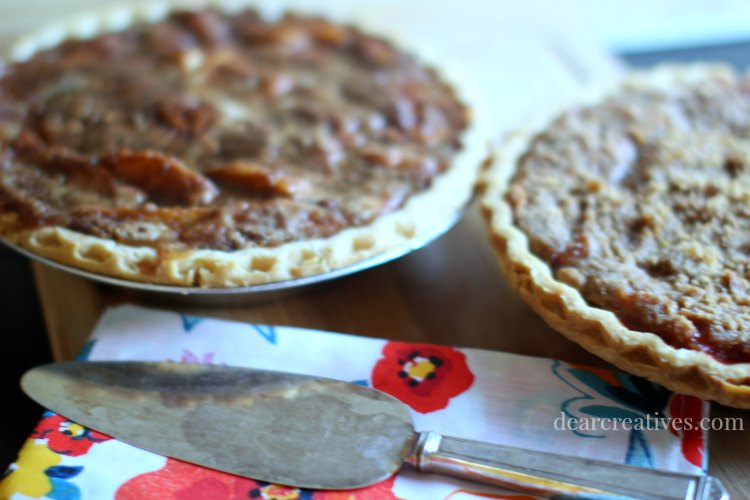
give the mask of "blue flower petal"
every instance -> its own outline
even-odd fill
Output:
[[[635,411],[638,411],[642,413],[648,413],[651,409],[653,405],[639,393],[630,391],[624,387],[610,386],[607,390],[607,394],[609,398]]]
[[[54,500],[80,500],[81,496],[79,488],[74,484],[59,478],[51,478],[50,481],[52,485],[52,490],[44,497]]]
[[[649,444],[642,432],[635,429],[631,432],[626,457],[626,463],[632,465],[647,467],[654,467],[654,463]]]
[[[584,369],[576,368],[571,368],[567,371],[581,382],[599,394],[604,396],[608,396],[608,389],[611,385],[596,374]],[[579,390],[588,394],[587,392],[578,387]]]
[[[73,477],[79,474],[83,470],[83,466],[69,466],[59,465],[57,466],[52,466],[45,470],[46,475],[51,478],[68,479]]]
[[[266,325],[252,325],[256,332],[258,333],[270,343],[275,345],[277,340],[276,337],[276,331],[274,326]]]
[[[85,361],[89,359],[92,350],[98,339],[91,339],[86,343],[78,354],[75,358],[76,361]]]
[[[206,318],[185,314],[180,314],[183,326],[185,332],[189,333],[195,326]]]
[[[626,418],[633,419],[642,419],[643,417],[642,413],[632,411],[622,408],[614,406],[594,405],[588,405],[580,408],[581,413],[599,418],[614,419],[622,419]]]

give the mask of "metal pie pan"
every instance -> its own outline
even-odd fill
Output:
[[[55,269],[110,287],[130,290],[143,297],[150,297],[161,301],[205,305],[227,305],[266,301],[285,296],[309,287],[384,264],[421,248],[425,246],[449,230],[461,219],[464,209],[457,212],[442,225],[432,232],[416,237],[407,244],[401,245],[354,264],[319,274],[288,280],[239,287],[217,288],[187,287],[173,286],[126,280],[84,270],[43,257],[19,246],[0,239],[2,243],[17,252],[33,260]]]

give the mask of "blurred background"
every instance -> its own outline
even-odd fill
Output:
[[[615,51],[647,50],[652,48],[689,46],[697,43],[725,43],[744,39],[750,32],[750,3],[742,0],[571,0],[527,0],[523,2],[503,0],[464,0],[460,2],[449,0],[288,0],[284,2],[266,2],[294,7],[317,8],[344,14],[366,13],[368,18],[397,16],[419,29],[423,23],[434,23],[447,26],[446,37],[468,38],[497,31],[500,27],[515,28],[528,23],[557,30],[564,29],[572,34],[589,36],[593,40]],[[41,0],[4,0],[0,5],[0,42],[37,26],[40,19],[58,19],[84,9],[100,8],[104,2],[93,0],[67,0],[52,2]],[[135,0],[118,3],[141,4],[155,3],[148,0]],[[193,6],[201,2],[188,0],[179,3]],[[117,2],[105,2],[111,6]]]
[[[438,61],[441,66],[452,65],[482,103],[481,110],[488,110],[490,133],[497,134],[527,117],[530,109],[559,104],[584,83],[601,81],[616,73],[610,54],[624,54],[739,43],[750,38],[750,2],[739,0],[563,0],[526,0],[521,2],[502,0],[310,0],[258,0],[254,3],[273,15],[287,7],[316,12],[332,17],[356,22],[400,40]],[[12,42],[50,23],[64,25],[85,11],[114,10],[111,25],[127,24],[127,11],[132,7],[157,11],[167,4],[146,0],[135,0],[103,3],[96,0],[65,0],[54,2],[39,0],[2,0],[0,4],[0,46],[9,47]],[[170,3],[187,6],[204,4],[206,0],[183,0]],[[225,0],[218,3],[233,6],[243,3],[236,0]]]

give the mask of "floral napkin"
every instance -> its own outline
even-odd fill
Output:
[[[660,418],[705,418],[710,405],[697,399],[675,394],[635,376],[556,361],[482,350],[390,341],[289,327],[258,325],[204,318],[126,305],[106,310],[79,359],[96,360],[165,360],[233,365],[319,375],[373,387],[396,396],[411,408],[417,430],[432,430],[458,437],[678,471],[694,472],[706,469],[705,433],[668,424],[663,426],[634,425]],[[394,477],[370,487],[342,492],[301,490],[264,483],[184,463],[125,444],[48,412],[28,439],[0,484],[0,498],[96,499],[139,500],[156,499],[321,499],[330,500],[531,498],[455,479],[424,475],[405,469]],[[597,419],[610,422],[609,431],[589,424]],[[631,422],[627,430],[612,424]]]

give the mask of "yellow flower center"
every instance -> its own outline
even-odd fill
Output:
[[[434,364],[428,359],[420,357],[416,358],[405,366],[405,370],[412,378],[420,380],[420,381],[426,379],[430,373],[434,372],[436,368]]]
[[[299,498],[299,490],[296,488],[272,484],[262,488],[262,493],[267,500],[295,500]]]
[[[78,437],[84,435],[86,429],[79,424],[71,422],[63,422],[60,427],[60,431],[72,437]]]

